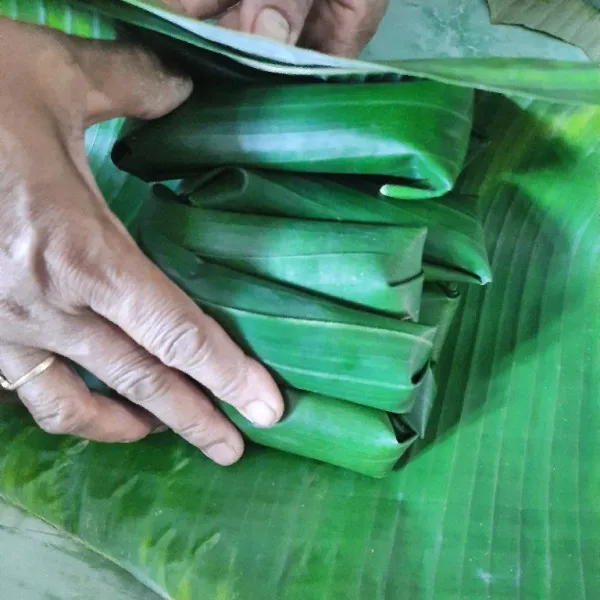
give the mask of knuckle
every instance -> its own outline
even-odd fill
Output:
[[[163,327],[159,329],[157,346],[159,350],[159,357],[164,364],[171,367],[185,367],[191,365],[201,367],[210,362],[213,353],[208,334],[205,328],[185,322],[169,330]]]
[[[150,403],[155,400],[167,396],[170,387],[169,379],[164,369],[146,358],[137,354],[115,362],[112,371],[109,375],[111,386],[121,395],[128,398],[134,402],[141,405]]]
[[[206,412],[182,426],[176,431],[179,435],[195,445],[202,447],[221,437],[221,433],[219,425],[219,418],[216,409],[211,405]]]
[[[34,415],[35,420],[42,429],[49,434],[60,435],[75,434],[83,430],[93,417],[92,415],[86,413],[86,411],[76,399],[70,396],[55,397],[52,402]]]

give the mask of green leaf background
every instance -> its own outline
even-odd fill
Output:
[[[3,403],[0,421],[0,492],[5,498],[44,518],[131,571],[165,597],[233,599],[282,598],[288,600],[434,598],[594,598],[600,596],[600,478],[599,447],[600,221],[600,107],[559,101],[598,100],[598,67],[591,64],[561,80],[562,66],[543,65],[539,78],[515,66],[506,76],[493,63],[482,79],[508,78],[517,91],[543,89],[541,97],[556,93],[555,102],[482,94],[476,106],[477,126],[492,142],[471,164],[460,182],[460,192],[479,195],[495,283],[488,287],[468,287],[436,372],[440,392],[425,439],[416,442],[403,469],[378,482],[347,471],[275,451],[252,448],[242,462],[229,469],[219,469],[171,434],[159,435],[130,446],[105,446],[67,438],[50,437],[36,428],[21,408]],[[485,64],[455,61],[436,68],[466,82],[478,81]]]

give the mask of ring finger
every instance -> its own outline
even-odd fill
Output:
[[[16,392],[37,423],[47,432],[55,434],[74,434],[94,441],[109,442],[130,442],[143,438],[155,428],[158,424],[155,418],[134,406],[129,406],[101,395],[90,392],[79,376],[60,358],[56,357],[55,361],[46,369],[19,387]],[[44,350],[4,343],[0,348],[0,370],[8,381],[15,382],[49,358],[49,353]]]
[[[219,464],[228,465],[237,461],[242,456],[244,445],[240,433],[199,389],[183,374],[166,366],[156,358],[138,345],[115,325],[96,315],[90,314],[81,317],[74,317],[68,328],[77,331],[77,341],[69,344],[62,351],[65,356],[86,369],[119,394],[154,415],[163,423]]]

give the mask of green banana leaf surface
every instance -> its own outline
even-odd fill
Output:
[[[474,196],[452,194],[444,196],[443,200],[403,201],[392,200],[379,194],[378,185],[346,179],[342,180],[316,176],[309,177],[281,172],[252,170],[230,167],[211,170],[199,177],[181,182],[170,182],[173,189],[182,195],[182,201],[195,206],[229,212],[291,217],[300,219],[395,225],[410,227],[427,227],[427,235],[423,252],[428,279],[437,279],[487,284],[491,279],[491,272],[484,243],[483,234]]]
[[[289,389],[285,395],[286,413],[281,422],[268,429],[257,428],[240,416],[238,412],[229,405],[221,404],[224,411],[249,439],[259,444],[343,467],[373,477],[383,477],[391,471],[402,455],[416,439],[415,432],[402,425],[402,421],[381,411],[332,398]]]
[[[444,285],[437,283],[427,283],[423,289],[418,322],[424,325],[435,325],[436,329],[431,358],[431,362],[437,362],[443,349],[444,344],[452,325],[460,300],[460,294],[455,286]]]
[[[394,197],[413,199],[439,196],[451,190],[466,158],[472,124],[472,90],[425,81],[403,83],[313,84],[228,88],[223,86],[198,89],[184,105],[162,118],[126,129],[113,154],[117,166],[146,180],[172,179],[193,175],[203,168],[225,165],[254,166],[294,171],[379,176],[390,178],[382,188],[382,193]]]
[[[140,240],[148,256],[180,287],[220,323],[241,346],[258,357],[287,384],[293,387],[393,412],[409,411],[423,387],[425,371],[431,357],[436,328],[356,309],[346,305],[200,259],[156,232],[149,219],[142,224]]]
[[[180,42],[183,55],[195,51],[200,55],[208,53],[223,57],[225,65],[236,68],[242,65],[252,70],[279,76],[342,80],[356,80],[411,77],[424,78],[465,87],[518,95],[545,100],[572,103],[596,104],[600,88],[600,67],[594,63],[559,61],[524,58],[449,59],[445,58],[367,62],[328,56],[309,50],[284,45],[259,37],[226,30],[209,23],[189,18],[141,0],[85,0],[77,4],[84,7],[93,7],[101,13],[146,30],[156,32]]]
[[[324,222],[223,212],[196,208],[179,204],[170,191],[164,188],[156,190],[153,204],[152,221],[155,229],[174,243],[190,250],[202,258],[213,260],[239,270],[370,308],[417,320],[421,300],[422,280],[422,258],[426,229],[333,222]]]
[[[356,599],[441,598],[594,598],[600,594],[600,554],[598,550],[600,472],[597,456],[599,444],[600,223],[598,201],[600,193],[600,107],[577,104],[598,102],[598,66],[589,64],[572,72],[563,65],[478,61],[427,62],[413,67],[462,84],[514,91],[553,100],[549,102],[484,95],[476,105],[476,123],[489,137],[490,144],[464,172],[459,191],[478,195],[495,284],[467,289],[436,369],[442,401],[435,404],[426,436],[414,444],[405,467],[386,479],[374,480],[342,469],[263,448],[250,448],[244,461],[228,469],[217,468],[188,445],[167,433],[127,446],[105,446],[65,437],[51,437],[39,430],[20,406],[0,404],[0,493],[117,562],[164,596],[179,599],[216,598]]]
[[[413,446],[408,463],[393,476],[379,481],[279,452],[254,447],[240,464],[226,470],[215,467],[184,443],[166,434],[126,447],[104,446],[68,438],[53,438],[38,430],[19,407],[3,405],[0,423],[1,494],[85,541],[170,597],[181,599],[203,597],[396,598],[405,593],[417,598],[595,597],[600,591],[600,569],[597,536],[600,518],[597,500],[600,480],[596,450],[600,441],[598,349],[600,283],[598,198],[600,151],[600,108],[512,100],[490,94],[477,106],[478,120],[486,125],[492,144],[469,168],[461,187],[466,193],[479,193],[495,280],[493,286],[468,288],[436,371],[442,401],[436,404],[427,435]]]

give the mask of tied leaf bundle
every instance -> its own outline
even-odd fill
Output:
[[[151,123],[130,123],[112,152],[117,165],[147,180],[171,180],[156,187],[141,219],[140,242],[149,257],[206,312],[215,318],[241,347],[267,365],[284,391],[289,408],[280,425],[260,431],[227,407],[222,407],[251,441],[379,477],[390,471],[415,437],[424,435],[436,392],[434,370],[458,303],[457,283],[485,284],[492,278],[473,196],[457,194],[431,199],[451,190],[468,157],[476,155],[482,140],[471,143],[473,90],[426,81],[345,84],[243,85],[238,81],[235,86],[204,89],[172,114]]]
[[[153,220],[171,240],[205,258],[224,262],[236,269],[381,311],[417,319],[422,285],[422,258],[426,229],[315,221],[232,213],[184,206],[168,200],[169,190],[164,188],[156,193],[165,199],[156,198],[153,208]]]
[[[424,381],[423,374],[431,357],[436,328],[359,310],[324,298],[246,274],[217,263],[204,261],[155,233],[149,226],[142,227],[141,241],[150,258],[205,310],[221,323],[238,343],[258,357],[290,386],[398,413],[411,409]]]
[[[485,140],[472,134],[473,90],[430,81],[295,83],[234,78],[232,83],[222,71],[222,79],[196,61],[193,73],[206,84],[172,114],[149,123],[129,122],[112,153],[117,166],[149,181],[171,181],[155,188],[142,220],[140,241],[148,256],[204,310],[222,324],[236,342],[270,369],[289,398],[303,398],[275,429],[258,431],[236,414],[234,422],[253,441],[376,476],[387,473],[417,435],[424,436],[436,390],[434,371],[458,302],[457,283],[487,284],[492,278],[473,196],[450,193],[462,169],[485,147]],[[367,411],[381,411],[368,422],[378,426],[380,434],[359,435],[349,447],[347,437],[332,434],[324,445],[326,430],[315,425],[329,422],[330,406],[347,415],[346,423],[360,423]],[[395,434],[394,462],[386,450],[390,434]],[[361,460],[381,452],[381,461]]]
[[[260,431],[226,406],[222,408],[249,439],[258,443],[379,477],[389,473],[407,447],[419,436],[424,436],[436,390],[434,371],[459,301],[457,282],[484,284],[492,278],[473,197],[454,194],[437,200],[416,200],[411,191],[408,200],[392,199],[381,193],[381,184],[365,174],[351,177],[274,170],[272,161],[261,165],[270,169],[222,166],[202,172],[206,153],[176,159],[154,178],[188,172],[192,177],[157,186],[142,219],[140,241],[148,256],[205,311],[213,316],[245,350],[260,359],[271,370],[284,390],[288,409],[280,425]],[[130,160],[133,145],[137,156],[151,156],[154,149],[180,143],[159,124],[147,139],[132,127],[115,149],[118,160]],[[416,84],[397,83],[395,95],[401,99],[403,92]],[[343,159],[359,173],[362,167],[349,155]],[[243,119],[241,131],[252,131],[251,122]],[[215,136],[222,135],[216,120],[210,127]],[[349,95],[364,85],[345,86]],[[222,123],[224,133],[230,130],[231,122]],[[313,166],[309,159],[303,167],[307,172]],[[124,142],[128,148],[128,159],[123,158]],[[240,96],[243,116],[246,97]],[[320,85],[323,91],[336,86]]]
[[[491,271],[485,247],[482,228],[476,211],[476,197],[463,194],[452,193],[439,200],[426,200],[418,202],[400,202],[381,195],[377,185],[365,180],[304,175],[272,171],[261,171],[231,167],[223,167],[208,172],[196,179],[188,180],[176,187],[182,192],[190,205],[236,213],[292,217],[299,219],[335,221],[354,223],[398,225],[405,227],[426,227],[428,232],[424,247],[424,270],[429,280],[457,281],[485,284],[491,282]]]

